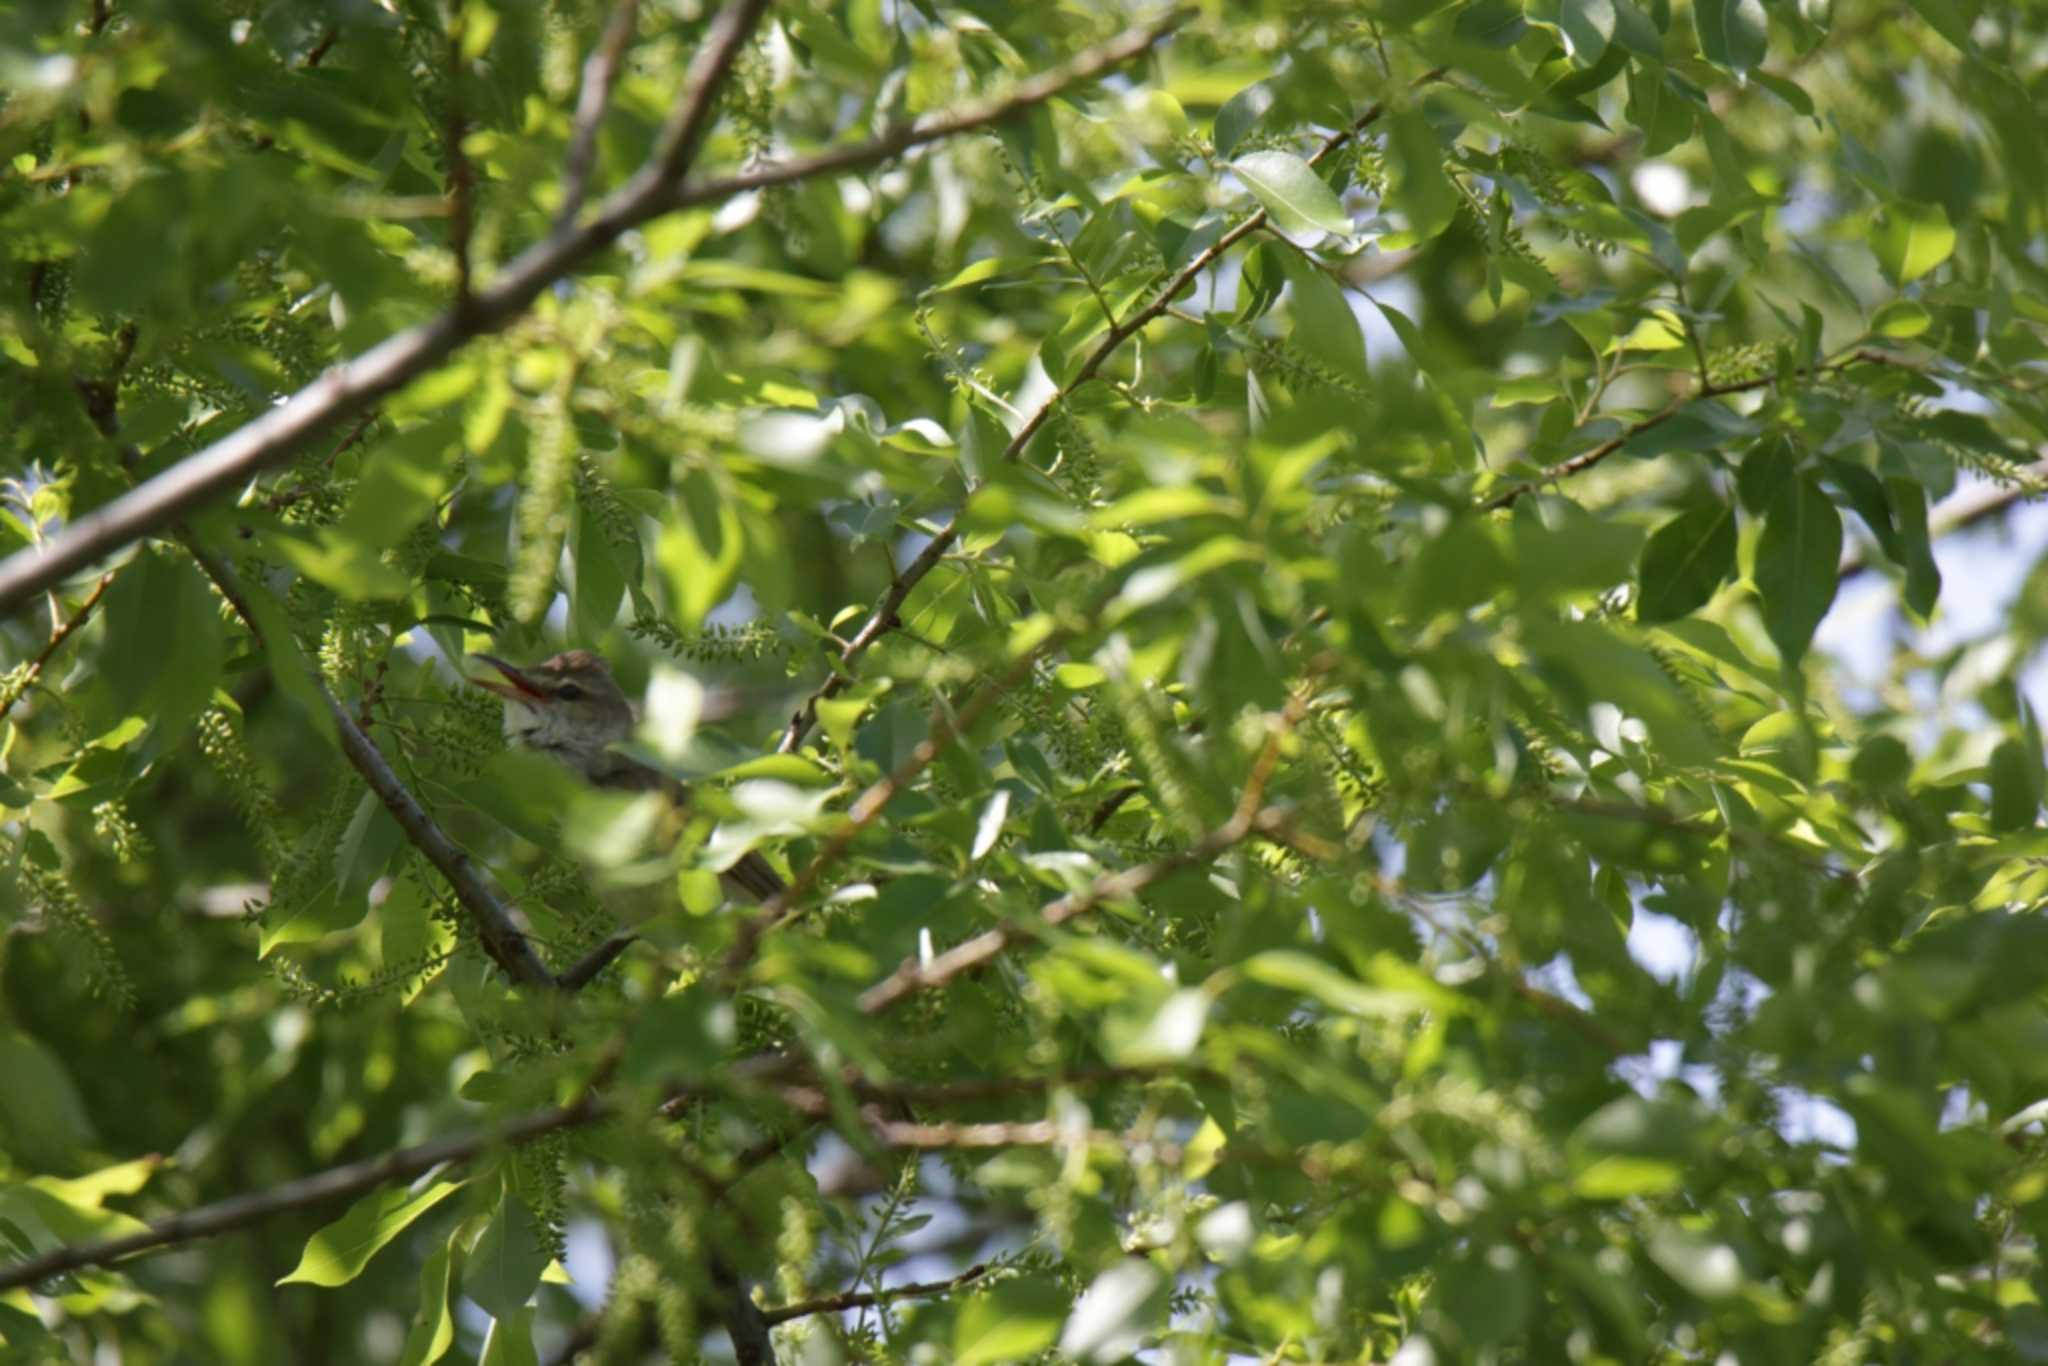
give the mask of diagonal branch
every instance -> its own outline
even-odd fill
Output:
[[[862,833],[873,824],[891,800],[930,766],[949,746],[970,731],[993,704],[1023,679],[1043,655],[1067,638],[1067,631],[1056,631],[1020,656],[1001,678],[985,683],[957,713],[936,717],[929,734],[897,768],[868,787],[849,808],[846,821],[792,882],[743,922],[726,960],[727,972],[738,972],[752,960],[762,936],[800,913],[799,903],[816,885],[825,870],[845,854]]]
[[[1108,359],[1124,344],[1170,310],[1177,299],[1236,244],[1265,226],[1269,216],[1263,207],[1226,232],[1167,279],[1149,302],[1131,311],[1122,322],[1112,325],[1070,378],[1043,401],[1016,429],[1001,456],[1006,461],[1016,461],[1051,417],[1076,391],[1094,379]],[[899,611],[913,590],[936,567],[957,541],[965,509],[964,504],[923,548],[891,586],[864,623],[842,649],[834,671],[793,715],[778,746],[778,753],[794,752],[815,724],[817,703],[834,697],[852,684],[852,667],[881,636],[900,625]],[[1307,161],[1314,167],[1383,117],[1385,103],[1375,103],[1348,126],[1330,135]],[[1441,78],[1445,69],[1439,68],[1417,79],[1417,86]]]
[[[554,225],[557,235],[571,230],[585,200],[594,168],[597,140],[622,60],[636,30],[639,0],[619,0],[599,41],[584,64],[572,138],[564,167],[561,202]]]
[[[444,832],[406,786],[380,750],[316,674],[311,680],[328,712],[344,755],[404,832],[407,839],[441,873],[474,926],[483,949],[514,982],[535,988],[559,985],[519,927],[486,873]],[[238,614],[259,645],[265,637],[256,610],[231,566],[181,527],[178,538]]]
[[[920,145],[1001,122],[1141,53],[1185,19],[1183,11],[1129,30],[1046,73],[1019,83],[1009,95],[970,104],[953,114],[923,119],[865,143],[728,177],[686,185],[679,183],[708,123],[712,99],[767,6],[767,0],[731,0],[713,24],[692,65],[681,106],[665,132],[660,155],[646,163],[587,220],[554,233],[513,260],[470,300],[470,306],[398,333],[314,381],[277,407],[140,486],[77,519],[45,548],[20,551],[0,563],[0,615],[128,543],[167,526],[289,456],[305,438],[433,369],[471,340],[504,330],[548,287],[612,244],[621,234],[675,208],[717,201],[751,189],[872,165]]]
[[[1601,463],[1639,435],[1663,425],[1695,401],[1746,392],[1777,385],[1788,377],[1777,373],[1741,381],[1717,384],[1701,383],[1685,394],[1671,399],[1664,408],[1627,426],[1623,431],[1574,456],[1544,469],[1537,477],[1514,485],[1481,501],[1479,511],[1507,510],[1523,497]],[[1851,353],[1796,372],[1809,379],[1860,363],[1900,366],[1905,362],[1884,352],[1859,348]]]
[[[1202,865],[1256,833],[1275,833],[1288,828],[1288,809],[1264,804],[1265,792],[1277,767],[1284,738],[1306,712],[1308,696],[1306,688],[1294,694],[1281,715],[1272,719],[1268,739],[1255,760],[1231,817],[1184,849],[1102,877],[1046,906],[1033,921],[1008,921],[926,961],[908,957],[893,973],[870,986],[855,1001],[861,1013],[872,1015],[886,1010],[910,995],[937,988],[991,960],[1017,944],[1088,913],[1105,902],[1131,896],[1177,872]],[[1320,660],[1313,673],[1327,666]]]

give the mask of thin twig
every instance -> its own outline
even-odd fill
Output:
[[[871,1307],[905,1298],[930,1297],[950,1293],[984,1276],[990,1268],[987,1263],[978,1263],[954,1277],[941,1281],[890,1287],[874,1292],[849,1292],[764,1311],[764,1317],[771,1326],[802,1317]]]
[[[555,232],[560,235],[572,228],[584,202],[594,168],[598,136],[623,57],[637,29],[638,0],[619,0],[598,42],[584,64],[571,142],[565,160],[562,185],[562,201],[554,223]]]
[[[791,883],[743,922],[726,960],[727,972],[737,972],[753,959],[762,935],[800,914],[800,902],[817,884],[825,870],[838,860],[879,816],[890,801],[930,766],[950,745],[973,728],[983,715],[1036,665],[1037,660],[1069,635],[1057,630],[1019,657],[1000,679],[984,683],[957,712],[943,712],[935,718],[929,734],[896,769],[867,788],[849,808],[846,820]]]
[[[1495,511],[1508,508],[1525,496],[1603,462],[1637,436],[1662,425],[1696,401],[1766,388],[1782,382],[1787,376],[1771,374],[1747,380],[1697,386],[1692,392],[1673,398],[1664,408],[1627,426],[1621,433],[1565,460],[1544,469],[1537,477],[1514,485],[1481,501],[1479,511]],[[1900,358],[1880,351],[1859,348],[1848,355],[1797,373],[1807,379],[1860,363],[1907,366]]]
[[[1297,693],[1275,725],[1254,764],[1231,818],[1186,848],[1104,877],[1047,905],[1032,921],[1009,921],[970,939],[925,962],[909,956],[893,973],[870,986],[855,1001],[862,1014],[879,1014],[911,995],[941,987],[985,963],[1017,944],[1087,913],[1106,901],[1130,897],[1178,871],[1200,866],[1254,834],[1286,829],[1289,813],[1285,807],[1262,805],[1285,735],[1306,708],[1306,695]]]
[[[41,651],[29,663],[20,681],[0,702],[0,721],[4,721],[21,697],[33,688],[46,665],[56,652],[88,619],[103,597],[116,573],[108,572],[100,577],[86,597],[74,611],[52,631]]]

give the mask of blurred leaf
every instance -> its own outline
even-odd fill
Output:
[[[9,1080],[0,1089],[0,1133],[5,1135],[5,1149],[33,1167],[49,1171],[75,1171],[81,1167],[98,1140],[80,1094],[62,1062],[34,1037],[15,1030],[0,1029],[0,1074]]]
[[[1363,333],[1339,286],[1304,257],[1290,252],[1284,259],[1294,325],[1292,336],[1305,352],[1330,366],[1341,378],[1363,384],[1368,378]]]
[[[1948,259],[1955,246],[1956,234],[1942,205],[1898,201],[1888,205],[1878,217],[1870,242],[1886,275],[1894,284],[1901,285],[1915,281]]]
[[[1069,1297],[1058,1285],[1043,1277],[1025,1276],[1003,1280],[990,1289],[964,1297],[952,1332],[952,1360],[959,1366],[988,1366],[1032,1358],[1053,1344],[1069,1311]]]
[[[1735,569],[1737,542],[1734,509],[1718,500],[1694,505],[1654,533],[1642,549],[1636,619],[1646,623],[1661,623],[1684,617],[1706,603]]]
[[[182,556],[144,550],[108,588],[102,612],[110,641],[104,671],[116,715],[140,714],[152,721],[165,741],[179,736],[210,698],[220,677],[224,633],[216,598],[198,570]]]
[[[515,1332],[530,1341],[530,1335],[519,1330],[518,1317],[539,1284],[541,1274],[551,1258],[543,1241],[545,1229],[524,1202],[508,1191],[465,1262],[462,1277],[462,1292],[501,1324],[513,1319]]]
[[[452,1239],[443,1243],[428,1255],[421,1269],[419,1283],[419,1303],[399,1361],[399,1366],[431,1366],[445,1355],[453,1344],[455,1325],[449,1299],[454,1250]]]
[[[1771,502],[1756,553],[1755,580],[1766,626],[1788,667],[1798,664],[1836,593],[1842,542],[1841,518],[1826,495],[1809,475],[1784,481]]]
[[[1059,1337],[1058,1350],[1065,1355],[1101,1363],[1121,1361],[1130,1355],[1165,1315],[1167,1286],[1161,1274],[1146,1261],[1133,1258],[1119,1261],[1100,1273],[1075,1305]]]
[[[1762,64],[1767,48],[1767,19],[1761,0],[1700,0],[1693,10],[1702,52],[1708,61],[1740,73]]]

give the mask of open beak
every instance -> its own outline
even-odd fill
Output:
[[[468,680],[478,686],[511,700],[530,705],[547,703],[552,700],[549,694],[537,687],[521,669],[499,658],[487,654],[477,653],[469,656],[491,666],[503,676],[503,681],[494,679],[470,676]]]

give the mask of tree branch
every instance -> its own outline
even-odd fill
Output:
[[[112,1263],[155,1248],[184,1243],[255,1225],[273,1217],[417,1176],[443,1164],[468,1160],[496,1145],[516,1146],[611,1117],[615,1109],[592,1085],[574,1104],[528,1113],[500,1125],[454,1135],[334,1168],[266,1190],[234,1197],[159,1220],[142,1232],[99,1242],[68,1245],[0,1268],[0,1291],[27,1286],[72,1270]],[[1114,1084],[1166,1075],[1188,1075],[1185,1069],[1107,1068],[1041,1078],[974,1079],[953,1083],[871,1083],[854,1077],[848,1082],[863,1100],[926,1104],[985,1100],[1047,1091],[1059,1087]],[[791,1107],[803,1111],[825,1104],[821,1092],[791,1086],[778,1092]],[[781,1150],[785,1141],[777,1139],[738,1155],[734,1168],[741,1172]],[[678,1100],[705,1096],[712,1088],[694,1085],[679,1092]]]
[[[597,140],[620,65],[637,28],[638,0],[619,0],[599,41],[584,64],[572,138],[565,161],[561,202],[553,228],[558,236],[571,230],[584,202],[594,168]]]
[[[1121,323],[1112,325],[1069,380],[1054,391],[1019,425],[1001,455],[1005,461],[1017,461],[1050,417],[1080,388],[1095,378],[1106,361],[1124,343],[1169,311],[1176,299],[1233,246],[1266,224],[1268,213],[1260,207],[1172,275],[1148,303],[1132,311]],[[882,635],[900,625],[899,611],[911,592],[942,560],[956,542],[966,508],[964,503],[897,577],[869,617],[841,651],[835,670],[793,715],[778,746],[778,753],[793,753],[815,724],[817,703],[836,696],[852,683],[852,667]],[[1383,116],[1385,104],[1376,103],[1343,129],[1331,135],[1307,161],[1314,167]],[[1442,77],[1443,67],[1419,77],[1418,86]]]
[[[1777,373],[1746,380],[1721,384],[1702,383],[1687,394],[1672,399],[1664,408],[1627,426],[1621,433],[1565,460],[1544,469],[1536,478],[1518,483],[1481,501],[1478,510],[1490,512],[1508,508],[1525,496],[1603,462],[1637,436],[1666,423],[1692,403],[1704,399],[1746,392],[1775,385],[1788,378]],[[1905,362],[1884,352],[1858,348],[1850,354],[1796,373],[1809,378],[1860,363],[1899,366]]]
[[[367,1191],[390,1182],[408,1180],[446,1163],[466,1161],[496,1145],[520,1146],[561,1130],[592,1122],[605,1112],[604,1104],[593,1096],[572,1105],[525,1115],[501,1127],[471,1131],[334,1168],[263,1191],[235,1197],[159,1220],[141,1232],[99,1242],[70,1245],[0,1268],[0,1291],[33,1286],[47,1278],[87,1267],[107,1265],[142,1251],[204,1238],[252,1226],[276,1216]]]
[[[766,1320],[771,1326],[802,1317],[870,1307],[906,1298],[938,1296],[952,1292],[984,1276],[990,1268],[987,1263],[977,1263],[958,1275],[943,1281],[889,1287],[877,1292],[849,1292],[763,1311]]]
[[[316,673],[311,679],[332,720],[344,755],[401,828],[409,842],[441,873],[476,929],[479,942],[490,957],[514,982],[533,987],[554,987],[558,983],[528,941],[486,873],[442,829],[408,789],[372,739],[360,727]],[[179,540],[221,592],[259,643],[265,638],[256,611],[230,564],[201,544],[187,529],[179,528]]]
[[[660,154],[645,164],[587,220],[552,235],[519,255],[474,296],[466,313],[455,310],[399,333],[329,372],[269,412],[133,490],[78,518],[48,545],[0,560],[0,615],[12,611],[35,594],[286,459],[304,438],[421,376],[475,338],[498,332],[517,319],[540,293],[633,228],[672,209],[724,199],[744,191],[873,164],[920,145],[1005,120],[1137,55],[1185,19],[1184,10],[1128,31],[1046,74],[1026,80],[1005,97],[977,102],[951,115],[922,119],[867,143],[693,185],[677,184],[707,124],[712,98],[767,5],[767,0],[732,0],[715,20],[693,63],[681,105],[665,133]]]

